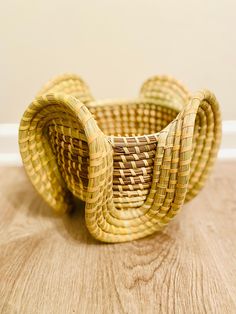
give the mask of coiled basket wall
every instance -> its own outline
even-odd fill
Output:
[[[85,217],[87,228],[96,239],[107,242],[121,242],[141,238],[163,228],[177,213],[184,203],[194,197],[202,187],[216,158],[221,136],[221,121],[218,103],[214,95],[206,89],[191,95],[184,86],[174,79],[166,76],[158,76],[150,78],[143,84],[139,96],[132,100],[113,100],[95,101],[86,83],[79,76],[67,74],[58,77],[48,83],[29,106],[22,117],[19,132],[19,145],[24,166],[29,177],[37,191],[56,212],[64,213],[72,208],[77,197],[85,202]]]

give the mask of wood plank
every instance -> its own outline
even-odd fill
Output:
[[[219,162],[206,186],[199,196],[189,203],[169,226],[161,233],[136,241],[120,244],[102,244],[92,238],[85,227],[82,202],[79,210],[72,214],[61,217],[56,217],[33,189],[22,168],[0,168],[0,313],[152,313],[236,313],[236,163],[232,162],[225,163]]]

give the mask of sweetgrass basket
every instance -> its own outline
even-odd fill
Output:
[[[77,75],[65,74],[54,79],[45,86],[26,110],[22,118],[19,131],[19,145],[24,166],[29,177],[37,191],[56,212],[64,213],[74,207],[76,197],[85,202],[85,217],[87,228],[95,238],[105,242],[122,242],[144,237],[162,229],[178,212],[184,203],[194,197],[202,187],[216,158],[221,136],[221,121],[218,103],[214,95],[207,89],[191,95],[183,85],[173,78],[166,76],[156,76],[149,79],[143,84],[139,96],[132,100],[113,100],[95,101],[86,83]]]

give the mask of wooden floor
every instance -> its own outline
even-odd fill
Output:
[[[236,313],[236,163],[217,163],[214,173],[199,196],[186,206],[178,216],[163,232],[141,240],[122,244],[100,244],[90,236],[85,227],[82,208],[72,215],[61,218],[53,215],[48,207],[35,192],[21,168],[0,168],[0,313],[21,313],[25,314],[46,313],[97,313],[172,313]]]

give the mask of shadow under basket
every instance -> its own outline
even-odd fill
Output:
[[[85,201],[85,217],[88,230],[96,239],[106,242],[122,242],[144,237],[162,229],[177,213],[185,202],[194,197],[203,186],[216,158],[221,138],[221,120],[218,103],[214,95],[209,90],[203,90],[193,95],[179,82],[169,76],[156,76],[149,79],[143,84],[139,96],[133,100],[115,100],[95,101],[87,85],[81,78],[75,75],[65,74],[52,80],[42,89],[23,115],[19,131],[19,142],[21,155],[27,174],[38,192],[56,212],[63,213],[70,210],[74,205],[75,197]]]

